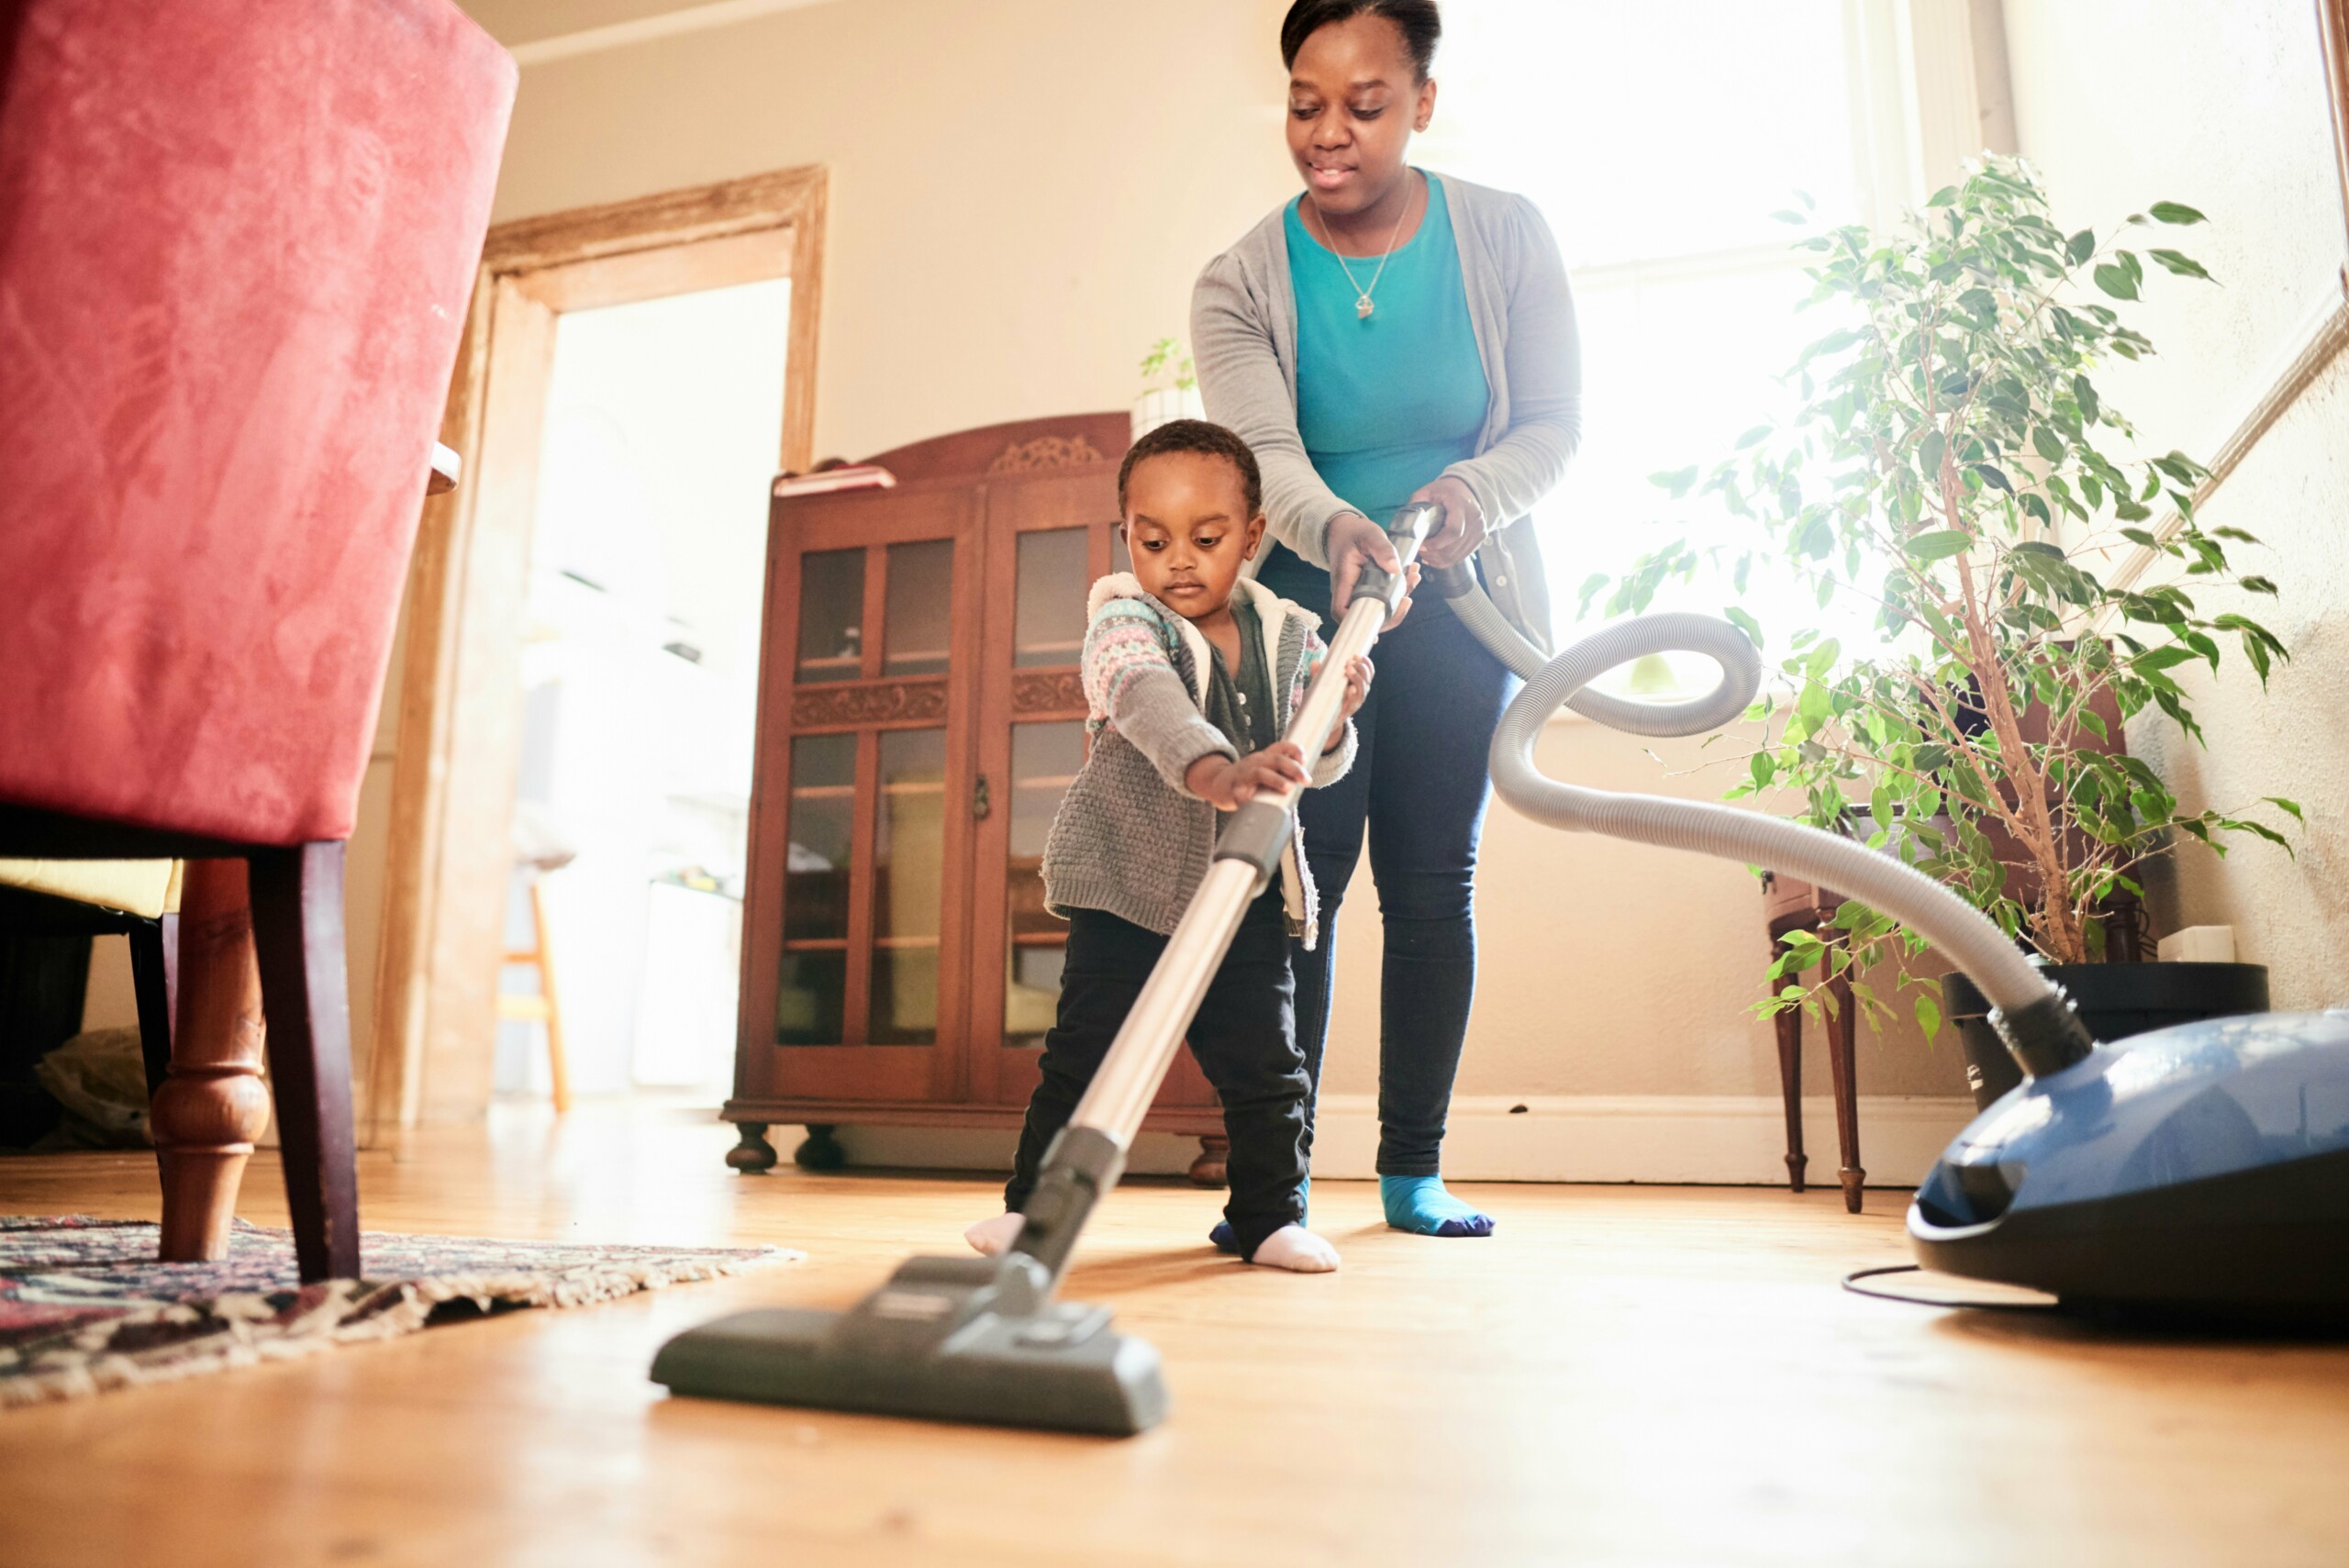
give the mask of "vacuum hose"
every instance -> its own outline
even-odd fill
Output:
[[[1497,792],[1517,811],[1544,825],[1702,853],[1795,875],[1895,917],[1929,940],[1973,980],[1994,1005],[1993,1020],[2025,1074],[2043,1077],[2087,1056],[2095,1042],[2071,1005],[1998,928],[1940,884],[1891,856],[1814,828],[1717,804],[1588,789],[1553,780],[1536,767],[1533,747],[1550,717],[1564,706],[1615,728],[1653,737],[1687,735],[1718,728],[1743,714],[1760,685],[1759,654],[1744,634],[1722,619],[1680,613],[1649,615],[1607,626],[1549,658],[1501,616],[1468,570],[1456,567],[1427,577],[1479,640],[1527,683],[1506,710],[1490,749],[1489,769]],[[1628,701],[1585,689],[1599,674],[1636,659],[1670,651],[1700,654],[1719,664],[1722,677],[1711,693],[1667,705]]]

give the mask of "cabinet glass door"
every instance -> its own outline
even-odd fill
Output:
[[[771,1021],[775,1093],[883,1100],[949,1098],[961,1074],[952,1051],[966,1009],[950,983],[967,951],[967,912],[957,892],[970,852],[970,731],[979,606],[977,550],[966,529],[967,504],[944,497],[930,518],[900,509],[878,530],[852,505],[795,513],[796,550],[778,571],[776,595],[794,617],[784,787],[767,795],[768,822],[780,816],[783,843],[760,851],[782,893],[764,936],[774,964]]]
[[[1086,705],[1081,669],[1088,591],[1097,578],[1127,567],[1113,528],[1114,495],[1103,483],[1041,480],[991,486],[986,502],[989,559],[979,773],[997,808],[978,826],[974,842],[971,1092],[974,1099],[1008,1106],[1022,1104],[1037,1082],[1037,1059],[1057,1009],[1068,924],[1045,909],[1041,864],[1054,816],[1087,753]],[[1161,1106],[1210,1106],[1211,1095],[1185,1052],[1158,1101]]]

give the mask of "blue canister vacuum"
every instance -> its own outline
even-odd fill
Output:
[[[1758,660],[1742,632],[1711,617],[1660,614],[1609,627],[1550,661],[1528,644],[1456,571],[1436,584],[1486,644],[1529,681],[1506,715],[1490,753],[1495,789],[1519,811],[1546,824],[1712,854],[1801,876],[1903,919],[1959,966],[1995,1005],[1991,1018],[2025,1078],[1958,1135],[1918,1191],[1906,1222],[1916,1259],[1931,1270],[2047,1291],[2068,1308],[2132,1316],[2349,1326],[2349,1010],[2227,1018],[2176,1026],[2106,1045],[2094,1041],[2069,1002],[1997,927],[1938,884],[1895,859],[1814,828],[1717,805],[1587,791],[1543,777],[1533,765],[1532,744],[1549,716],[1595,677],[1630,659],[1667,650],[1702,652],[1721,665],[1725,677],[1709,706],[1733,691],[1740,710],[1758,687]]]
[[[1562,706],[1633,734],[1672,737],[1719,728],[1744,713],[1761,682],[1756,649],[1729,623],[1683,613],[1647,616],[1605,628],[1551,659],[1510,627],[1464,566],[1430,573],[1426,583],[1526,684],[1506,711],[1489,755],[1496,792],[1535,821],[1775,868],[1838,889],[1917,929],[1979,986],[2025,1081],[1972,1123],[1945,1151],[1912,1203],[1907,1225],[1919,1262],[1939,1271],[2050,1291],[2068,1308],[2227,1319],[2349,1325],[2349,1012],[2222,1018],[2099,1045],[2068,1002],[1990,921],[1912,867],[1848,840],[1727,806],[1584,789],[1542,776],[1532,759],[1541,728]],[[1211,868],[1068,1127],[1048,1154],[1021,1232],[1003,1257],[915,1258],[847,1313],[772,1309],[737,1314],[677,1336],[660,1351],[651,1376],[680,1394],[1125,1436],[1162,1420],[1167,1406],[1154,1348],[1110,1330],[1108,1313],[1053,1299],[1079,1231],[1121,1175],[1127,1150],[1248,904],[1274,873],[1292,828],[1291,803],[1261,797],[1224,826]],[[1366,650],[1404,586],[1375,570],[1359,588],[1290,732],[1317,737],[1333,721],[1347,657]],[[1703,654],[1722,669],[1715,691],[1686,703],[1647,705],[1586,690],[1590,680],[1634,659],[1671,651]],[[1387,528],[1402,560],[1411,561],[1435,509],[1413,505]]]

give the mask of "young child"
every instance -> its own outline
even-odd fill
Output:
[[[1259,469],[1247,445],[1223,427],[1180,419],[1153,428],[1129,450],[1119,475],[1119,501],[1133,569],[1094,584],[1083,662],[1093,746],[1053,820],[1043,860],[1047,907],[1070,921],[1056,1025],[1048,1034],[1002,1215],[973,1225],[965,1237],[979,1252],[997,1253],[1012,1240],[1044,1154],[1081,1098],[1208,866],[1222,817],[1262,793],[1330,784],[1348,770],[1356,742],[1351,720],[1372,678],[1366,659],[1351,664],[1341,718],[1311,760],[1281,735],[1326,654],[1314,616],[1241,575],[1264,534]],[[1336,1269],[1336,1249],[1304,1228],[1306,1065],[1295,1038],[1288,939],[1293,930],[1313,941],[1315,894],[1293,837],[1276,880],[1250,907],[1187,1034],[1196,1060],[1220,1096],[1229,1141],[1227,1220],[1244,1261],[1310,1273]]]

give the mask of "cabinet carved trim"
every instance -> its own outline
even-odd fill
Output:
[[[1021,716],[1081,712],[1088,707],[1080,671],[1059,671],[1055,672],[1019,672],[1013,674],[1012,705],[1015,713]]]
[[[987,468],[990,474],[1008,474],[1101,462],[1106,460],[1085,437],[1081,434],[1071,437],[1045,436],[1007,446]]]
[[[874,724],[933,723],[942,720],[948,709],[948,684],[944,678],[924,680],[870,683],[797,689],[793,695],[791,724],[794,729],[815,729]]]

